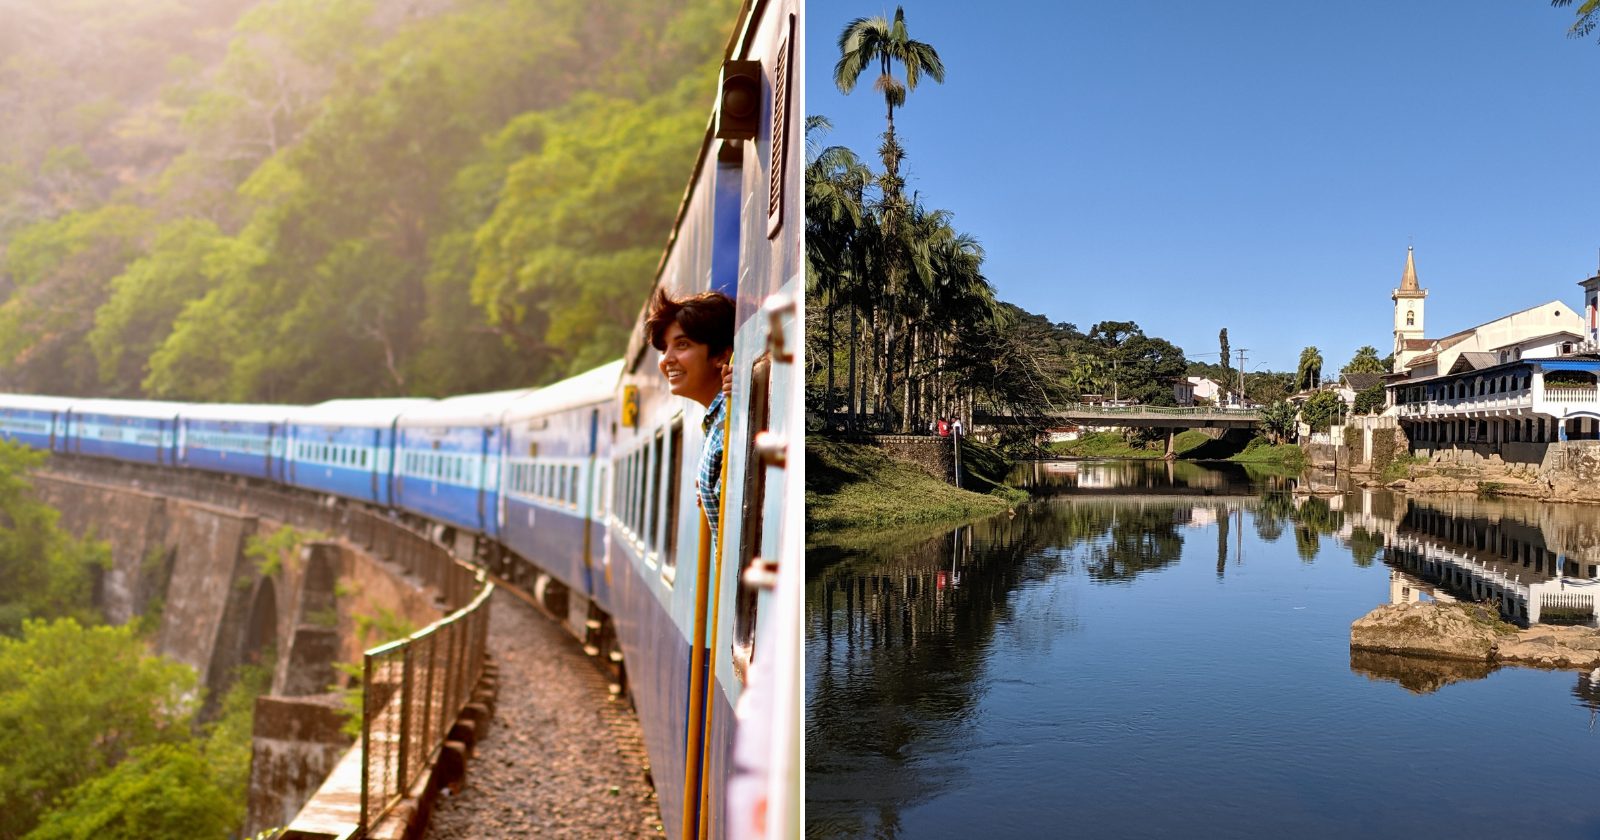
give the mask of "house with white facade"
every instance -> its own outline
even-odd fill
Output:
[[[1416,449],[1486,447],[1485,453],[1501,451],[1507,444],[1543,444],[1571,440],[1600,440],[1600,361],[1595,324],[1600,274],[1578,283],[1585,289],[1586,316],[1556,299],[1435,340],[1422,337],[1422,302],[1427,293],[1417,282],[1413,255],[1409,250],[1401,287],[1395,290],[1395,371],[1386,377],[1392,413],[1397,416]]]

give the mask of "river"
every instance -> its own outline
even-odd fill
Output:
[[[1543,837],[1600,838],[1600,689],[1579,672],[1502,668],[1351,653],[1349,623],[1386,601],[1459,596],[1405,569],[1386,545],[1424,543],[1513,565],[1524,580],[1568,573],[1596,574],[1599,510],[1463,497],[1420,502],[1382,490],[1341,490],[1302,479],[1229,465],[1123,462],[1023,464],[1013,476],[1039,499],[1015,512],[959,528],[833,546],[813,534],[806,595],[807,835],[813,837]]]

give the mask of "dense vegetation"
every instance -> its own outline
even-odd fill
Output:
[[[0,838],[81,838],[226,837],[243,822],[251,751],[251,722],[255,695],[263,692],[271,671],[259,666],[242,672],[210,721],[197,719],[205,697],[196,690],[196,675],[188,666],[150,654],[140,621],[120,627],[104,626],[93,604],[94,580],[109,566],[110,550],[103,542],[75,538],[58,528],[59,513],[34,497],[27,473],[43,462],[45,454],[0,440],[0,592]]]
[[[206,400],[309,401],[338,396],[437,395],[543,383],[616,356],[649,286],[696,153],[736,4],[733,0],[608,0],[604,12],[581,0],[424,0],[399,4],[362,0],[175,0],[159,3],[74,0],[15,6],[0,33],[0,225],[0,386],[23,391]]]

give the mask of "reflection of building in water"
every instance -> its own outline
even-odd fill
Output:
[[[1600,588],[1600,559],[1592,550],[1568,553],[1550,548],[1542,527],[1486,509],[1449,513],[1414,503],[1390,539],[1385,561],[1476,600],[1496,602],[1505,616],[1526,623],[1537,623],[1549,612],[1559,610],[1564,619],[1584,618],[1592,624]]]
[[[1440,591],[1433,585],[1418,577],[1397,569],[1390,569],[1390,604],[1416,603],[1426,601],[1435,601],[1452,604],[1458,600],[1448,593]]]

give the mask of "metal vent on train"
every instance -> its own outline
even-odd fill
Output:
[[[753,140],[758,131],[761,96],[761,62],[751,60],[730,60],[723,63],[720,88],[721,94],[716,116],[715,136],[720,139],[741,140]]]

